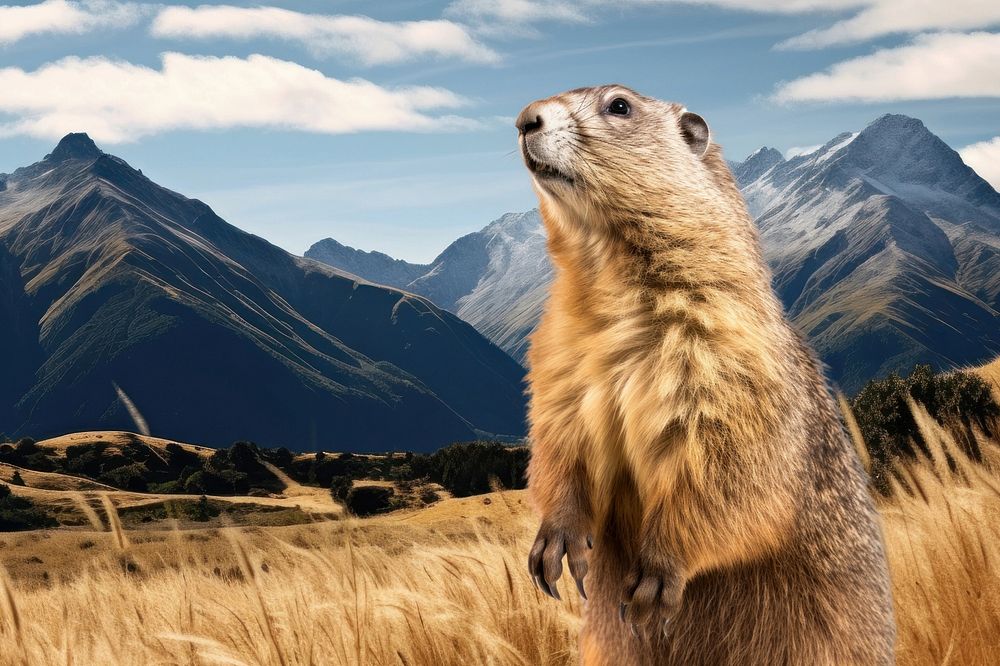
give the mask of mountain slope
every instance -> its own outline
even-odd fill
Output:
[[[38,327],[19,270],[17,261],[0,242],[0,348],[3,352],[3,374],[0,383],[0,431],[9,426],[14,416],[13,404],[30,385],[34,373],[41,361],[41,350],[38,344]]]
[[[365,252],[345,247],[331,238],[315,243],[305,255],[377,283],[396,287],[425,296],[441,307],[454,312],[519,361],[523,361],[527,346],[527,336],[537,324],[552,275],[552,269],[547,257],[544,230],[537,210],[524,213],[505,215],[479,231],[462,237],[450,245],[429,265],[408,264],[376,252]]]
[[[514,435],[523,433],[522,369],[465,323],[420,298],[366,282],[290,254],[221,220],[204,204],[161,188],[115,157],[102,153],[85,135],[70,135],[43,161],[10,174],[0,195],[0,240],[16,260],[38,325],[38,342],[45,355],[32,384],[17,403],[13,429],[36,437],[78,430],[123,428],[132,426],[113,385],[125,390],[157,434],[221,445],[242,438],[300,448],[317,445],[350,450],[428,448],[484,432]]]
[[[403,288],[432,269],[430,264],[412,264],[403,260],[399,260],[377,251],[367,252],[346,246],[331,238],[327,238],[314,244],[305,254],[306,257],[340,269],[378,284],[399,288]]]
[[[795,322],[807,333],[838,382],[848,391],[856,391],[867,379],[925,361],[944,368],[967,365],[995,355],[1000,348],[997,255],[1000,242],[1000,196],[917,119],[886,114],[857,134],[841,134],[813,153],[749,169],[753,156],[737,168],[742,189],[760,228],[766,256],[773,269],[775,286]]]
[[[784,159],[781,153],[774,148],[762,147],[753,153],[740,163],[730,163],[730,167],[737,182],[750,182],[758,178]]]

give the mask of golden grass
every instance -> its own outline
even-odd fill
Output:
[[[972,369],[993,385],[994,394],[999,402],[1000,400],[1000,357],[992,362],[978,368]]]
[[[962,454],[953,436],[934,421],[921,406],[911,405],[925,441],[929,443],[932,458],[901,468],[901,483],[895,483],[893,497],[880,505],[889,552],[899,634],[898,655],[899,664],[928,665],[996,665],[1000,649],[1000,479],[1000,454],[994,442],[980,442],[985,458],[981,467]]]
[[[5,536],[0,552],[14,583],[0,570],[0,664],[339,664],[360,665],[572,664],[577,662],[576,642],[581,606],[575,598],[561,604],[541,596],[532,586],[524,564],[536,523],[521,492],[502,492],[483,497],[446,500],[429,508],[366,520],[346,520],[293,527],[160,532],[122,531],[108,497],[104,507],[112,532],[59,531]],[[987,460],[977,467],[960,455],[951,436],[915,407],[933,458],[901,469],[901,483],[891,498],[879,500],[890,556],[899,627],[899,663],[912,666],[994,664],[1000,651],[1000,492],[997,480],[1000,458],[995,443],[983,443]],[[31,579],[17,567],[32,552],[54,569],[51,576]]]
[[[545,602],[533,588],[525,570],[523,550],[530,535],[530,518],[521,501],[506,503],[495,494],[485,512],[482,499],[458,500],[434,522],[408,527],[405,517],[317,524],[292,530],[224,530],[220,540],[229,542],[226,556],[207,562],[200,558],[202,544],[177,531],[153,552],[136,553],[115,534],[106,535],[93,561],[72,580],[44,586],[14,588],[9,598],[21,617],[19,634],[5,606],[0,621],[0,663],[15,663],[22,646],[32,663],[121,664],[455,664],[574,664],[579,601],[562,606]],[[152,558],[167,564],[151,574],[144,573]],[[403,543],[388,538],[390,526],[403,535]],[[505,525],[493,531],[485,515]],[[134,568],[122,567],[122,560],[134,561]],[[428,544],[406,539],[426,537]]]
[[[45,490],[62,491],[87,490],[116,490],[110,486],[84,478],[60,473],[35,471],[6,463],[0,463],[0,481],[10,483],[15,473],[19,473],[28,487]]]
[[[199,494],[159,493],[145,493],[119,490],[106,485],[59,473],[37,472],[0,463],[0,481],[8,482],[16,469],[21,474],[26,486],[10,486],[13,493],[27,498],[51,512],[58,514],[63,522],[77,523],[85,519],[92,524],[93,520],[87,509],[89,500],[102,504],[108,497],[120,510],[133,509],[166,503],[195,502],[202,498]],[[280,479],[286,483],[286,488],[279,494],[267,496],[207,495],[207,499],[219,504],[250,507],[258,507],[260,511],[283,509],[293,510],[318,519],[335,519],[341,516],[345,509],[331,497],[329,490],[296,483],[278,470]]]

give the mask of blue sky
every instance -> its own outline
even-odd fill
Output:
[[[1000,3],[966,0],[924,2],[920,0],[606,0],[501,0],[233,3],[215,5],[49,0],[0,5],[0,173],[38,160],[68,131],[88,131],[106,151],[119,155],[159,183],[210,204],[224,218],[297,254],[327,235],[362,249],[378,249],[411,261],[428,261],[457,236],[480,228],[504,212],[532,208],[535,199],[517,153],[512,119],[526,102],[573,87],[619,81],[649,95],[681,102],[706,118],[730,159],[740,159],[765,143],[784,151],[821,144],[844,130],[857,130],[886,111],[917,116],[996,186],[1000,184]]]

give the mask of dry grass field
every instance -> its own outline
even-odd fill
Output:
[[[535,524],[523,492],[497,492],[486,496],[444,500],[428,508],[362,520],[347,518],[294,526],[181,529],[122,529],[111,505],[128,499],[113,492],[100,504],[100,489],[89,489],[92,527],[0,535],[0,664],[254,664],[269,665],[344,664],[359,665],[576,664],[576,637],[582,607],[574,597],[560,604],[535,591],[523,565]],[[899,626],[899,663],[907,665],[985,665],[995,663],[1000,650],[1000,456],[994,443],[987,444],[985,465],[974,466],[959,454],[952,437],[918,410],[926,441],[932,444],[933,457],[902,471],[894,496],[881,502],[893,573]]]
[[[931,459],[900,469],[900,482],[895,485],[893,497],[880,503],[890,560],[899,635],[897,656],[899,665],[995,665],[1000,651],[1000,473],[1000,453],[996,442],[981,442],[985,461],[979,466],[961,454],[953,435],[937,425],[920,406],[911,405],[932,454]]]

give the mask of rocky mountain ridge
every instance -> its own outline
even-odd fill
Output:
[[[7,184],[0,194],[0,306],[24,324],[0,345],[9,365],[29,356],[18,349],[38,349],[25,372],[27,384],[4,403],[0,431],[41,437],[82,430],[135,428],[114,386],[125,392],[158,435],[209,444],[228,444],[240,438],[305,450],[316,446],[345,450],[426,449],[487,434],[523,435],[523,369],[465,322],[416,295],[370,283],[314,261],[296,257],[223,221],[206,205],[160,187],[121,160],[100,151],[86,135],[69,135],[43,160],[0,179]]]

